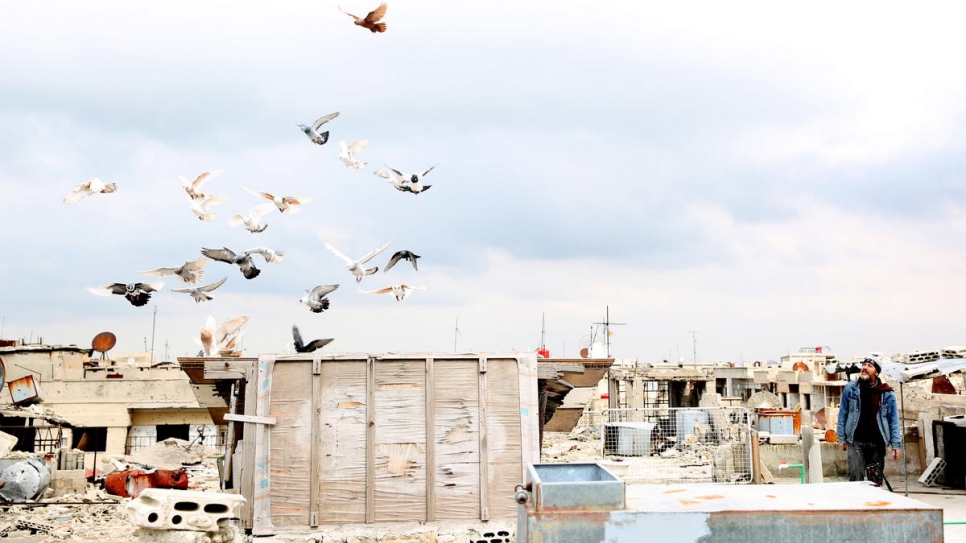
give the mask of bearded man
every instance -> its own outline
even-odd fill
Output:
[[[836,431],[841,444],[840,448],[847,452],[849,475],[849,481],[861,481],[866,477],[869,466],[876,465],[883,470],[886,444],[891,446],[893,460],[898,461],[901,444],[901,435],[895,394],[891,386],[883,382],[880,378],[881,367],[877,361],[867,357],[863,362],[857,379],[850,382],[844,388],[840,405]]]

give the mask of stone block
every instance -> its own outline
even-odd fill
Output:
[[[786,435],[782,434],[770,434],[769,438],[769,442],[773,444],[791,444],[799,442],[799,438],[797,435],[791,434]]]
[[[176,530],[202,532],[217,531],[218,527],[237,517],[239,508],[246,503],[245,498],[237,494],[191,491],[171,489],[148,488],[143,490],[139,496],[128,504],[128,512],[133,523],[139,527],[157,530]]]
[[[87,487],[87,482],[85,470],[81,469],[79,470],[56,470],[52,472],[49,488],[53,490],[53,496],[61,496],[69,494],[85,494]]]

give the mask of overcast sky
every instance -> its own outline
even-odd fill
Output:
[[[291,326],[297,323],[306,339],[336,338],[326,351],[530,351],[540,346],[543,320],[546,346],[554,356],[576,356],[610,308],[612,355],[647,362],[669,360],[775,360],[802,347],[829,346],[841,358],[966,344],[965,290],[966,90],[964,3],[905,4],[816,2],[791,6],[773,2],[543,2],[410,0],[389,2],[384,35],[358,28],[333,2],[177,1],[161,2],[0,1],[0,221],[3,243],[0,264],[0,336],[86,346],[102,330],[118,335],[117,352],[154,349],[158,358],[194,355],[205,318],[251,317],[244,341],[246,355],[291,350]],[[203,284],[229,277],[210,302],[195,303],[172,276],[145,307],[134,307],[120,296],[97,297],[87,287],[156,280],[139,272],[196,259],[202,246],[246,250],[260,245],[285,251],[281,264],[257,263],[262,275],[246,281],[235,266],[210,261]],[[242,188],[314,198],[298,215],[267,215],[268,230],[257,235],[226,224],[227,217],[263,203]],[[393,251],[407,249],[421,255],[418,272],[405,262],[356,283],[322,239],[355,258],[391,240],[391,246],[371,263],[383,267]],[[179,178],[224,169],[204,190],[229,197],[210,224],[191,214]],[[409,173],[436,166],[426,179],[433,189],[418,195],[399,192],[371,172],[386,165]],[[118,190],[66,206],[60,201],[73,187],[91,177],[117,183]],[[314,315],[298,302],[304,289],[339,283],[326,312]],[[346,168],[338,159],[338,141],[369,138],[362,171]],[[327,145],[313,145],[295,125],[336,111]],[[400,283],[426,287],[404,300],[358,292]],[[376,1],[342,0],[341,8],[363,16]]]

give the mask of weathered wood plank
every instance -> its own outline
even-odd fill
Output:
[[[401,522],[425,519],[426,499],[426,425],[425,362],[414,360],[378,360],[375,365],[374,405],[378,407],[375,414],[375,437],[374,472],[376,478],[374,492],[375,522]]]
[[[487,382],[489,377],[486,356],[481,356],[479,360],[478,386],[480,430],[479,435],[479,453],[480,505],[480,520],[489,520],[489,501],[488,497],[489,489],[489,466],[488,423],[488,413],[487,404],[489,400]]]
[[[215,360],[204,360],[204,379],[245,379],[248,372],[252,371],[257,363],[253,360],[239,360],[227,358],[223,358]]]
[[[376,414],[375,393],[375,359],[370,356],[367,360],[366,395],[366,480],[365,489],[366,493],[365,516],[367,523],[373,523],[375,519],[375,475],[374,471],[375,465],[375,423]]]
[[[317,458],[319,476],[318,481],[319,492],[317,508],[319,524],[348,524],[365,522],[366,496],[366,387],[367,365],[364,359],[353,362],[321,363],[321,398],[319,404],[319,434],[324,436],[319,445],[319,454]]]
[[[478,366],[475,361],[438,359],[434,361],[435,371],[435,401],[436,405],[434,441],[436,450],[435,469],[436,515],[438,519],[479,520],[479,403]]]
[[[485,426],[488,438],[488,449],[484,453],[488,459],[487,486],[487,494],[489,498],[490,514],[492,518],[506,518],[515,514],[517,505],[512,498],[512,492],[507,490],[519,483],[522,470],[522,442],[520,410],[519,372],[518,361],[511,359],[489,359],[486,380],[491,383],[500,383],[500,387],[492,386],[486,388],[486,413]]]
[[[278,423],[271,429],[271,508],[273,523],[279,529],[306,526],[310,520],[312,429],[312,365],[299,362],[276,361],[273,373],[270,412],[277,415]]]
[[[435,510],[436,506],[435,500],[436,494],[435,490],[436,442],[434,438],[435,432],[435,362],[430,356],[425,363],[425,399],[426,403],[425,407],[426,419],[425,423],[426,441],[426,465],[425,472],[426,476],[425,487],[426,496],[425,513],[425,521],[432,522],[436,520]]]

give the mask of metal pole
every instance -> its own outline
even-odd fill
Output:
[[[900,384],[900,414],[901,436],[900,436],[902,448],[903,456],[905,486],[904,495],[908,497],[908,458],[906,453],[905,442],[904,417],[904,396],[903,383],[900,379],[899,386]]]

